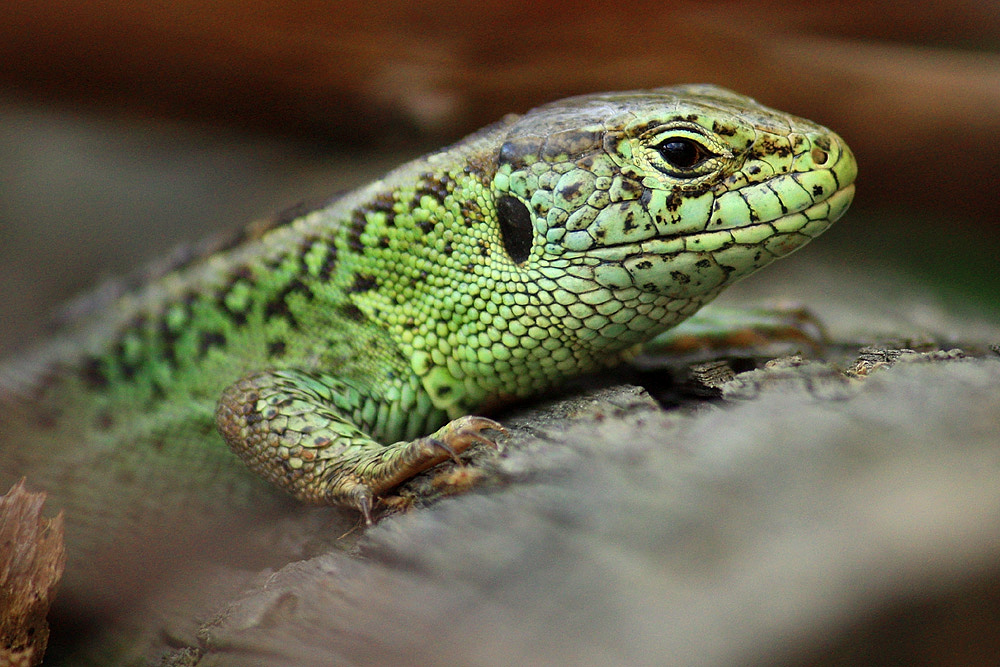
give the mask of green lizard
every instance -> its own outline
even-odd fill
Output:
[[[751,99],[709,85],[574,97],[510,117],[311,212],[247,231],[238,241],[172,267],[70,323],[57,339],[0,370],[0,471],[7,482],[23,475],[67,512],[68,576],[94,562],[92,545],[109,545],[189,510],[193,498],[208,506],[254,502],[271,492],[238,465],[232,450],[250,469],[301,501],[354,507],[370,523],[376,499],[399,483],[490,438],[500,425],[475,414],[507,401],[544,392],[567,378],[621,361],[641,344],[689,317],[728,285],[809,242],[843,214],[853,197],[856,163],[842,139],[823,127],[761,106]]]

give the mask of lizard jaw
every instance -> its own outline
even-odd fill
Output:
[[[730,245],[765,245],[768,239],[776,236],[783,237],[792,234],[800,234],[811,238],[822,232],[845,213],[853,199],[855,186],[851,184],[836,191],[826,198],[802,210],[784,215],[772,220],[757,222],[739,227],[710,232],[702,231],[650,238],[642,241],[608,245],[581,252],[566,253],[571,257],[595,256],[606,262],[620,262],[637,255],[667,255],[682,252],[710,252]],[[794,248],[790,248],[778,256],[791,252]]]
[[[718,231],[693,233],[665,238],[659,237],[635,243],[601,247],[578,255],[599,259],[600,263],[593,267],[593,280],[602,287],[616,289],[636,288],[645,292],[652,292],[678,299],[688,299],[707,295],[733,283],[779,258],[800,248],[824,231],[846,211],[854,196],[854,185],[850,184],[832,193],[829,197],[802,210],[769,221]]]

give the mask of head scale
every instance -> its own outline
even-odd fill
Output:
[[[612,289],[636,289],[680,299],[714,296],[720,289],[809,241],[837,219],[851,201],[856,167],[850,151],[836,135],[819,125],[765,108],[750,99],[713,86],[686,86],[656,90],[583,96],[536,108],[511,126],[499,153],[498,170],[493,183],[503,239],[513,260],[527,269],[578,264],[590,266],[594,284]]]

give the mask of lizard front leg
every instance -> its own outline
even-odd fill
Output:
[[[486,418],[469,416],[455,419],[428,436],[383,445],[375,437],[394,439],[423,424],[429,430],[447,421],[447,415],[420,398],[418,387],[408,386],[388,396],[378,396],[362,384],[325,375],[293,371],[261,372],[238,381],[224,391],[216,410],[216,424],[227,443],[250,469],[300,500],[308,503],[345,505],[359,510],[370,525],[374,499],[411,477],[460,453],[475,443],[496,444],[480,432],[490,429],[505,432],[499,424]]]

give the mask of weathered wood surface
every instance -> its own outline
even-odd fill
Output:
[[[723,388],[725,392],[746,397],[666,412],[637,387],[621,386],[566,400],[512,419],[513,440],[502,457],[478,456],[488,478],[469,493],[386,519],[359,540],[352,555],[335,550],[262,574],[198,630],[199,665],[450,664],[639,665],[835,664],[846,655],[856,664],[945,664],[935,660],[983,659],[1000,648],[996,631],[1000,550],[1000,360],[950,354],[909,355],[861,380],[845,380],[822,363],[749,372]]]
[[[1000,328],[936,307],[926,295],[896,288],[900,283],[850,283],[831,289],[805,281],[795,267],[739,288],[729,301],[751,299],[756,292],[804,292],[827,316],[832,342],[807,361],[782,359],[763,368],[736,374],[716,401],[684,396],[668,410],[635,384],[581,388],[564,397],[514,410],[505,420],[513,433],[502,454],[478,450],[471,463],[480,475],[472,490],[388,517],[367,532],[337,539],[344,520],[307,512],[281,529],[303,556],[259,572],[215,566],[186,581],[201,596],[195,612],[183,604],[184,585],[150,604],[156,615],[146,656],[178,665],[468,664],[696,665],[979,664],[1000,650],[1000,438],[1000,359],[988,346],[1000,338]],[[403,491],[439,489],[455,475],[428,474]],[[635,378],[660,393],[669,387],[649,372]],[[888,343],[881,326],[900,333],[894,347]],[[918,346],[924,352],[899,352],[902,343]]]

